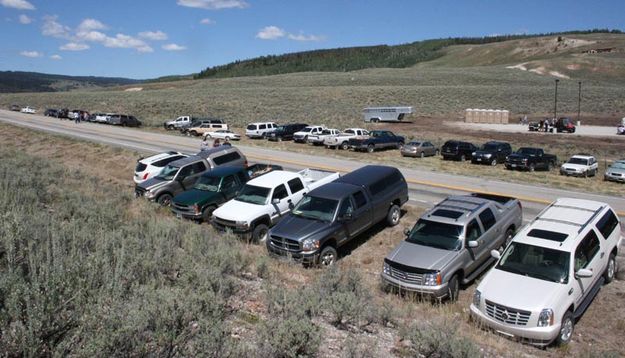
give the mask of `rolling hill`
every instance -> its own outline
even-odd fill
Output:
[[[52,92],[65,91],[77,89],[88,89],[133,84],[139,83],[142,81],[133,79],[121,78],[98,77],[88,76],[71,76],[48,74],[33,72],[9,71],[0,71],[0,93],[33,92]]]

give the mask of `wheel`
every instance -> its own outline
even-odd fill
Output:
[[[303,143],[306,143],[308,140],[308,136],[306,135],[303,139]]]
[[[514,231],[511,227],[506,230],[504,242],[502,244],[499,249],[499,252],[502,253],[509,244],[511,241],[514,235]]]
[[[344,150],[348,150],[349,148],[348,142],[346,141],[345,141],[341,143],[340,148],[340,149]]]
[[[435,156],[438,156],[439,155],[439,151],[438,148],[435,152]]]
[[[463,162],[467,159],[466,158],[465,154],[461,154],[460,159],[461,162]]]
[[[556,343],[559,347],[567,344],[570,342],[573,335],[574,327],[574,321],[573,314],[569,311],[567,311],[562,319],[560,331],[556,339]]]
[[[617,268],[615,254],[611,253],[608,262],[608,264],[604,273],[604,283],[607,284],[613,281]]]
[[[389,208],[386,219],[389,226],[395,226],[399,223],[401,215],[400,207],[394,204]]]
[[[530,172],[534,172],[535,170],[535,164],[531,163],[529,166],[529,168],[528,168]]]
[[[214,206],[210,206],[206,208],[205,208],[203,212],[202,213],[202,221],[205,222],[209,222],[212,215],[212,212],[217,208]]]
[[[594,177],[596,176],[597,169],[593,169],[591,172],[591,176]]]
[[[553,170],[554,166],[555,168],[555,163],[553,162],[548,162],[547,170],[549,171]]]
[[[277,141],[280,142],[282,142],[282,137],[277,137]]]
[[[420,158],[424,158],[425,156],[424,152],[422,151],[420,154]]]
[[[254,228],[253,232],[252,233],[252,240],[255,242],[264,242],[267,238],[268,230],[268,226],[264,224],[257,224]]]
[[[171,202],[172,197],[170,194],[166,193],[161,195],[156,199],[157,203],[163,206],[169,206]]]
[[[336,262],[338,255],[336,250],[333,246],[329,245],[323,248],[319,256],[319,265],[327,267],[332,265]]]
[[[583,178],[588,178],[589,174],[589,171],[587,170],[585,171],[583,176],[585,177]]]
[[[496,166],[498,163],[496,158],[492,160],[490,164],[493,166]]]
[[[458,276],[456,273],[450,280],[448,284],[448,289],[447,294],[450,301],[454,302],[458,299],[459,291],[459,283]]]
[[[212,140],[212,135],[209,133],[208,133],[203,136],[206,138],[211,138]]]
[[[369,144],[371,145],[368,145],[367,150],[368,153],[373,153],[375,149],[373,144]]]
[[[174,126],[172,125],[170,125],[166,128],[169,130],[173,130],[174,128]]]

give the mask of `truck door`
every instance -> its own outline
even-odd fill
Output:
[[[279,218],[290,211],[290,207],[291,203],[289,201],[289,194],[284,184],[281,184],[275,188],[272,195],[271,200],[271,204],[275,210],[272,214],[272,221]],[[278,202],[276,204],[275,202],[277,198]]]
[[[482,234],[482,230],[478,223],[476,219],[472,219],[469,223],[466,228],[465,235],[465,240],[464,244],[468,254],[470,262],[467,266],[467,273],[471,273],[479,267],[480,263],[479,258],[483,255],[482,253],[485,249],[485,245],[483,241]],[[469,248],[469,241],[478,241],[478,246],[473,248]]]
[[[293,178],[287,182],[287,184],[290,190],[291,194],[290,198],[289,198],[292,209],[302,198],[305,193],[305,188],[300,178]]]
[[[226,202],[227,201],[233,198],[238,194],[238,190],[240,185],[234,175],[229,175],[222,179],[220,190]]]
[[[587,269],[593,272],[592,277],[579,277],[575,274],[574,278],[575,282],[574,287],[576,286],[575,292],[576,308],[582,302],[596,281],[600,279],[603,273],[603,267],[605,250],[601,250],[601,244],[593,228],[591,229],[581,242],[580,242],[575,251],[574,260],[574,273],[581,269]]]
[[[482,262],[490,256],[490,251],[499,248],[506,238],[501,236],[506,234],[501,232],[501,225],[497,225],[497,220],[491,208],[487,207],[479,214],[479,220],[480,220],[484,231],[479,240],[482,248],[480,251],[480,256],[479,261]]]
[[[368,228],[372,220],[372,212],[371,205],[368,201],[364,193],[360,190],[352,194],[352,198],[354,205],[354,209],[352,215],[352,219],[346,222],[347,229],[351,238]]]

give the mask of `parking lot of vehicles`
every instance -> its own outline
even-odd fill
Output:
[[[161,153],[145,158],[140,158],[137,162],[133,178],[135,184],[141,183],[157,174],[168,164],[182,158],[188,157],[188,155],[175,151],[170,151]]]
[[[401,155],[405,157],[418,157],[423,158],[427,156],[435,156],[439,154],[439,149],[430,142],[428,141],[411,141],[404,145],[401,151]]]
[[[339,178],[340,173],[309,169],[305,169],[298,172],[274,171],[247,182],[236,197],[214,211],[211,222],[216,229],[222,231],[229,230],[246,238],[256,242],[265,240],[269,229],[289,213],[294,206],[301,200],[304,195],[314,189]]]
[[[312,135],[316,135],[321,134],[321,132],[326,128],[323,126],[308,126],[298,131],[293,134],[293,141],[299,143],[305,143],[308,141],[308,137]]]
[[[338,249],[377,223],[384,220],[391,226],[398,225],[401,215],[401,206],[408,201],[407,184],[402,174],[396,168],[376,165],[369,165],[351,172],[332,182],[319,187],[305,194],[303,198],[288,215],[269,231],[269,236],[266,245],[268,252],[273,255],[289,257],[304,263],[326,266],[334,264],[338,257]]]
[[[476,290],[470,307],[471,315],[482,324],[508,336],[523,339],[534,345],[545,346],[554,342],[560,346],[569,343],[573,336],[575,323],[586,310],[604,283],[612,282],[616,269],[616,255],[623,239],[618,218],[608,204],[580,199],[561,198],[551,204],[517,234],[503,253],[492,251],[492,256],[499,261],[482,280]]]
[[[479,149],[475,145],[469,142],[460,141],[454,140],[446,141],[441,148],[441,154],[444,160],[455,160],[464,161],[467,159],[472,157],[472,153]]]
[[[555,155],[544,153],[542,148],[523,147],[512,154],[506,157],[505,164],[506,169],[510,170],[515,169],[527,170],[531,172],[537,169],[541,169],[549,171],[555,167],[557,163],[557,158]]]
[[[270,141],[287,141],[292,140],[295,133],[307,127],[308,125],[304,123],[296,123],[294,124],[287,124],[278,126],[276,129],[266,134],[266,138]]]
[[[621,159],[616,161],[609,166],[606,171],[604,175],[604,181],[613,181],[618,182],[625,183],[625,159]]]
[[[143,196],[152,201],[155,201],[164,206],[168,206],[174,196],[186,190],[191,189],[199,177],[204,173],[218,167],[225,166],[232,166],[245,167],[247,163],[245,156],[236,148],[231,146],[221,146],[197,153],[196,155],[186,157],[169,163],[155,176],[143,182],[136,184],[135,189],[135,195],[139,197]]]
[[[345,150],[349,150],[349,140],[360,137],[368,136],[370,134],[367,130],[360,128],[347,128],[340,133],[336,135],[325,138],[323,144],[328,148],[334,149],[339,148]]]
[[[561,165],[560,170],[560,175],[573,176],[578,176],[582,177],[595,176],[598,169],[598,163],[595,157],[587,154],[578,154],[572,156],[568,161]]]
[[[472,153],[471,160],[472,164],[486,164],[495,166],[499,163],[504,163],[507,156],[512,154],[512,149],[509,143],[503,142],[492,141],[486,143],[476,151]]]
[[[232,199],[239,194],[240,190],[246,182],[261,175],[265,174],[273,170],[283,170],[280,166],[264,164],[257,164],[247,167],[232,166],[216,168],[201,175],[192,188],[177,195],[172,199],[171,208],[172,211],[177,217],[201,221],[209,222],[213,211],[222,204]]]
[[[375,130],[370,132],[368,136],[351,138],[348,142],[350,148],[355,151],[365,151],[369,153],[382,149],[401,149],[405,142],[405,137],[396,135],[392,132],[387,130]]]
[[[490,255],[490,250],[503,250],[512,238],[516,230],[522,226],[522,208],[519,200],[509,197],[480,194],[448,197],[421,216],[412,229],[406,229],[406,239],[397,246],[385,259],[381,277],[384,284],[402,291],[416,292],[430,298],[456,300],[461,286],[471,282],[495,261]]]
[[[265,138],[278,127],[276,123],[272,122],[254,122],[256,123],[251,123],[247,125],[245,134],[248,138],[252,139],[256,139]]]
[[[319,145],[323,145],[325,140],[330,137],[338,135],[341,132],[337,129],[333,129],[331,128],[329,129],[323,129],[321,133],[313,135],[309,135],[308,138],[307,142],[310,144],[317,146]]]

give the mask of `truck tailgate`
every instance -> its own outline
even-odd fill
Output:
[[[320,186],[331,182],[339,178],[339,173],[322,170],[312,169],[308,168],[298,172],[302,177],[304,181],[310,190]]]

